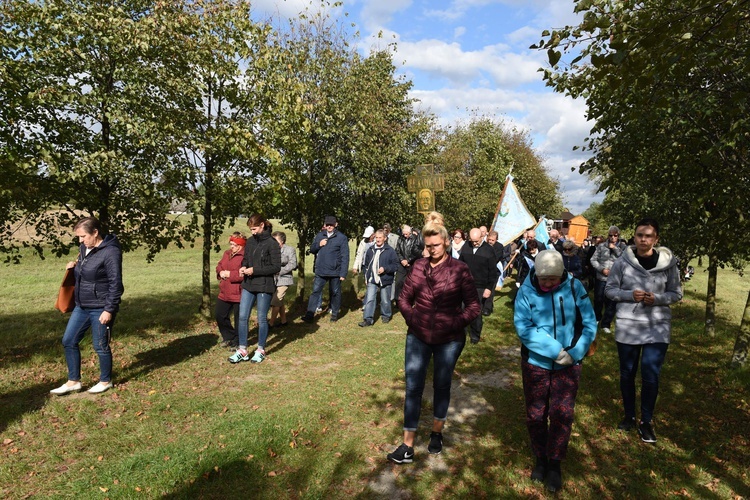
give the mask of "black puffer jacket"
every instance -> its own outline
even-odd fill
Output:
[[[78,306],[85,309],[96,309],[103,308],[106,312],[114,313],[118,311],[124,289],[122,281],[122,250],[115,235],[107,235],[101,243],[86,255],[87,248],[81,244],[77,263],[74,271],[76,280],[75,289],[75,301]]]
[[[281,270],[281,256],[280,247],[276,239],[272,238],[270,228],[267,228],[260,233],[249,238],[245,247],[242,267],[253,267],[253,274],[250,276],[245,276],[242,284],[242,288],[251,292],[274,293],[276,288],[275,275]]]

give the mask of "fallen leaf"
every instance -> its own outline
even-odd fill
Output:
[[[100,491],[101,491],[106,493],[107,492],[109,488],[103,487],[99,487]]]
[[[8,445],[13,443],[14,441],[13,439],[7,438],[3,440],[3,445]]]
[[[276,477],[276,475],[277,475],[275,471],[271,471],[268,473],[268,477]]]

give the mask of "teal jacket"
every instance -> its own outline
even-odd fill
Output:
[[[554,290],[547,292],[542,291],[539,287],[534,268],[520,288],[515,301],[514,322],[517,333],[522,343],[522,357],[531,364],[550,370],[565,368],[556,364],[555,360],[562,349],[566,349],[576,363],[581,363],[596,335],[597,323],[594,311],[587,293],[581,282],[565,273],[561,284]],[[582,331],[579,337],[575,337],[576,305],[580,311],[582,322]]]

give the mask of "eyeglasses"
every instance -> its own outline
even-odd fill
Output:
[[[616,237],[619,237],[619,233],[612,233],[608,235],[611,237],[614,236]]]
[[[454,234],[453,237],[454,239],[463,237],[459,234]]]
[[[323,226],[328,227],[333,227],[336,225],[334,224],[326,224]]]

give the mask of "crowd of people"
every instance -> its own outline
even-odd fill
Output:
[[[448,230],[440,213],[431,212],[421,230],[403,224],[396,233],[388,223],[377,229],[367,225],[358,244],[351,273],[362,276],[365,287],[360,328],[374,326],[379,301],[379,321],[389,323],[394,313],[394,303],[407,325],[404,359],[405,387],[403,441],[386,459],[397,464],[412,463],[428,366],[433,364],[433,422],[427,449],[430,454],[442,453],[443,431],[448,413],[453,372],[466,343],[467,334],[472,344],[482,340],[483,317],[492,315],[495,289],[515,270],[516,276],[512,302],[515,329],[521,345],[521,369],[528,433],[535,462],[530,477],[554,492],[562,488],[562,465],[570,438],[582,365],[599,332],[613,335],[618,351],[623,418],[617,427],[625,432],[636,429],[644,443],[657,442],[652,422],[659,386],[660,373],[670,341],[670,305],[682,299],[681,278],[676,259],[669,249],[659,246],[659,222],[648,217],[637,222],[630,245],[621,239],[619,228],[611,225],[606,238],[590,237],[579,246],[553,228],[547,241],[538,241],[533,230],[526,231],[515,241],[504,245],[498,241],[498,233],[483,227]],[[293,271],[298,267],[296,251],[262,214],[253,214],[247,221],[250,237],[235,231],[215,269],[219,285],[215,314],[222,345],[235,351],[228,359],[231,364],[264,362],[269,329],[288,325],[284,294],[294,283]],[[90,327],[100,364],[100,381],[87,391],[96,394],[112,388],[112,356],[109,343],[124,288],[122,282],[122,252],[115,235],[105,235],[97,218],[85,217],[73,229],[80,242],[79,257],[66,266],[75,272],[75,306],[62,339],[68,371],[68,382],[50,392],[58,396],[82,390],[79,342]],[[326,216],[321,231],[314,238],[309,252],[315,257],[313,287],[302,321],[312,322],[321,310],[323,290],[328,283],[330,322],[338,321],[341,310],[341,287],[349,272],[349,238],[339,231],[337,217]],[[252,354],[248,348],[249,318],[254,306],[257,314],[258,342]],[[636,374],[641,368],[640,419],[636,411]]]

